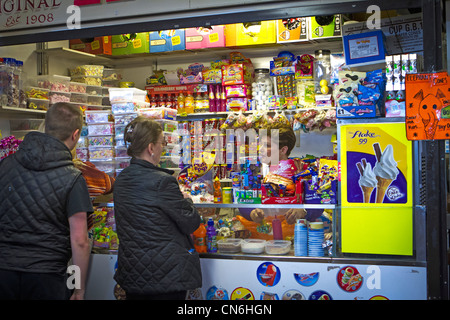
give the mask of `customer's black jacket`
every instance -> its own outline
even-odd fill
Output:
[[[125,168],[117,177],[114,188],[115,217],[119,242],[118,267],[114,278],[126,292],[136,294],[155,294],[186,290],[201,287],[202,278],[199,257],[194,247],[190,234],[198,228],[200,223],[200,216],[190,200],[184,199],[177,182],[176,178],[171,175],[172,171],[160,168],[144,160],[132,158],[129,167]]]
[[[58,139],[40,132],[30,132],[25,137],[16,153],[0,161],[0,269],[44,273],[66,273],[67,264],[71,256],[70,231],[66,209],[66,201],[69,193],[75,181],[82,173],[74,167],[70,150]]]

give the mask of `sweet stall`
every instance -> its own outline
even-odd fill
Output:
[[[295,2],[237,1],[234,5],[213,1],[207,6],[178,0],[176,10],[160,0],[150,9],[143,0],[135,0],[125,7],[121,1],[73,1],[82,19],[62,4],[45,5],[0,6],[0,22],[8,27],[0,32],[0,128],[1,132],[0,159],[17,150],[24,135],[31,130],[41,130],[47,107],[60,100],[81,106],[85,116],[85,128],[76,149],[77,157],[116,177],[130,162],[122,135],[126,124],[139,115],[159,121],[167,143],[159,166],[174,170],[182,192],[193,201],[203,220],[199,228],[191,235],[201,258],[203,286],[187,293],[188,300],[419,300],[448,298],[446,207],[445,141],[448,137],[447,114],[448,74],[442,69],[443,54],[434,48],[440,38],[442,5],[436,1],[375,1],[370,10],[364,1],[322,1],[318,4]],[[94,197],[93,227],[88,231],[93,244],[85,299],[100,300],[126,299],[126,294],[113,279],[120,240],[115,232],[114,201],[111,196]],[[267,138],[280,139],[279,127],[290,126],[296,138],[286,160],[267,153]],[[422,107],[435,105],[432,111]]]

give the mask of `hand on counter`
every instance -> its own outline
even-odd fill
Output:
[[[303,219],[305,218],[307,213],[305,209],[290,209],[286,212],[285,216],[286,222],[291,225],[296,223],[297,218],[298,219]],[[256,223],[262,223],[265,218],[265,215],[263,210],[258,208],[253,210],[252,210],[250,214],[250,218]]]

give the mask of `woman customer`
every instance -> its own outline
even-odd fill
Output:
[[[202,282],[199,258],[190,236],[200,225],[200,217],[191,200],[184,198],[172,171],[158,167],[160,156],[166,144],[160,123],[139,116],[125,127],[124,138],[128,147],[127,152],[132,158],[129,167],[125,168],[116,178],[114,189],[115,214],[117,231],[120,242],[118,254],[118,267],[114,278],[125,291],[128,299],[180,300],[185,298],[187,290],[201,287]]]

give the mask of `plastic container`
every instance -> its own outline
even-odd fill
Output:
[[[138,114],[136,113],[129,113],[125,114],[116,114],[114,117],[114,122],[116,126],[119,125],[126,125],[138,116]]]
[[[265,245],[265,251],[267,254],[276,255],[283,255],[289,253],[291,248],[291,241],[281,240],[270,240],[272,241],[267,241]]]
[[[117,101],[111,103],[111,109],[113,113],[113,114],[124,113],[133,113],[139,111],[137,110],[141,110],[149,108],[150,105],[151,104],[143,101],[131,101],[125,102],[127,101],[117,102]]]
[[[91,136],[96,136],[113,135],[114,133],[114,124],[112,123],[104,123],[100,124],[89,124],[88,127],[88,135]]]
[[[273,83],[269,75],[269,69],[255,69],[255,79],[252,85],[252,98],[255,104],[256,110],[268,110],[268,97],[273,95]]]
[[[153,119],[160,119],[175,120],[177,115],[177,111],[175,109],[165,108],[144,108],[146,109],[141,109],[137,110],[139,114],[145,117]]]
[[[83,83],[88,85],[97,86],[102,86],[102,77],[86,76],[72,76],[71,78],[72,82],[78,82]]]
[[[241,250],[243,253],[254,254],[258,254],[263,253],[265,248],[266,240],[256,239],[244,239],[241,243]]]
[[[89,136],[88,139],[88,143],[89,147],[103,146],[112,147],[114,144],[114,137],[113,135],[110,135],[106,136]]]
[[[73,93],[86,93],[86,91],[87,85],[83,83],[77,82],[70,82],[69,85],[69,91]]]
[[[43,129],[44,123],[44,119],[11,119],[9,120],[10,124],[10,129],[11,131],[24,130],[38,130]]]
[[[71,100],[71,93],[69,92],[51,91],[50,90],[49,96],[49,100],[50,104],[52,104],[60,102],[70,102]]]
[[[104,68],[103,71],[103,81],[117,81],[121,80],[121,75],[115,70],[117,69],[108,68]]]
[[[27,101],[27,107],[28,109],[41,110],[48,110],[49,106],[49,100],[43,99],[38,99],[28,98]]]
[[[57,75],[43,75],[37,77],[37,85],[38,87],[47,89],[51,91],[66,92],[70,92],[69,87],[70,81],[70,77],[63,76]]]
[[[87,95],[87,103],[90,105],[102,105],[102,96],[96,95]]]
[[[206,239],[206,229],[203,223],[201,223],[198,229],[194,231],[193,235],[194,237],[194,246],[197,252],[200,253],[205,253],[207,252]]]
[[[97,169],[104,172],[108,174],[112,174],[115,172],[116,168],[116,164],[115,160],[96,160],[91,158],[90,161],[95,165]]]
[[[82,147],[78,148],[77,146],[76,151],[76,158],[80,159],[81,160],[89,160],[89,149],[86,147]]]
[[[163,131],[172,133],[178,130],[178,122],[173,120],[159,119],[156,120],[156,121],[161,124]]]
[[[227,239],[222,239],[217,242],[219,252],[224,253],[237,253],[241,252],[241,245],[242,239],[238,238],[225,238]]]
[[[315,50],[314,71],[314,76],[315,94],[325,94],[329,91],[324,92],[322,87],[328,87],[332,84],[330,83],[331,71],[331,65],[330,58],[331,54],[330,50]],[[326,81],[326,83],[324,82],[321,83],[322,80]]]
[[[165,141],[169,144],[177,144],[179,139],[179,135],[175,132],[167,132],[163,131]]]
[[[86,93],[89,95],[103,96],[103,88],[100,86],[98,86],[86,85]]]
[[[44,88],[34,87],[28,87],[26,91],[25,91],[27,98],[40,99],[44,99],[48,100],[49,98],[49,90]]]
[[[112,121],[112,115],[111,111],[107,110],[86,110],[85,113],[86,124],[101,123],[107,123]]]
[[[112,147],[89,147],[89,159],[92,160],[110,160],[114,159],[114,148]]]
[[[81,136],[78,141],[76,147],[77,148],[87,148],[89,146],[88,143],[88,139],[85,137]]]
[[[73,76],[88,76],[103,77],[103,73],[104,67],[103,65],[81,65],[74,68],[70,69],[70,75]]]
[[[121,146],[116,146],[115,149],[115,157],[118,158],[129,157],[129,155],[127,153],[127,147]]]
[[[217,252],[217,233],[214,226],[214,222],[211,217],[210,219],[209,217],[207,224],[206,232],[207,246],[207,252],[213,252],[211,253]]]
[[[70,102],[78,103],[82,103],[86,104],[88,99],[88,97],[86,93],[71,92],[70,98]]]
[[[146,91],[134,88],[109,88],[109,95],[111,103],[117,102],[132,101],[136,101],[145,102],[146,100],[147,93]]]

